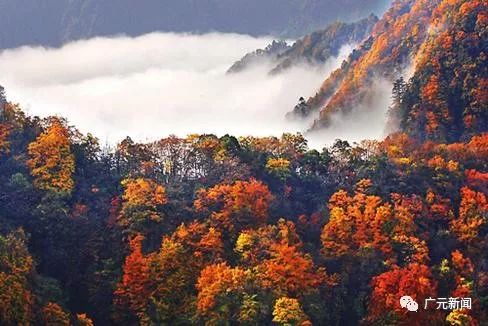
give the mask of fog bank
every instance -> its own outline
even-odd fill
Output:
[[[65,117],[83,132],[91,132],[105,142],[115,143],[128,135],[139,141],[155,140],[173,134],[184,136],[191,133],[204,133],[265,136],[307,130],[308,124],[286,121],[284,116],[297,102],[300,96],[308,97],[313,94],[331,71],[339,66],[353,47],[344,45],[339,56],[320,67],[300,65],[275,76],[268,76],[269,64],[263,64],[238,74],[224,74],[232,63],[246,53],[265,46],[272,40],[266,37],[256,38],[244,35],[215,33],[200,35],[165,33],[153,33],[138,37],[98,38],[70,43],[58,49],[35,47],[26,47],[0,52],[0,82],[6,89],[10,100],[19,103],[30,114],[44,116],[57,114]],[[327,139],[320,138],[313,143],[325,143],[338,137],[349,138],[350,134],[326,134]],[[359,138],[364,138],[354,130],[350,131]]]

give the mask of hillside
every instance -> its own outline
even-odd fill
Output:
[[[292,0],[225,0],[196,1],[192,0],[143,0],[136,3],[129,0],[45,0],[41,1],[21,0],[2,0],[0,4],[0,48],[10,48],[25,45],[59,46],[69,41],[101,36],[124,34],[131,36],[136,36],[156,31],[169,32],[189,32],[193,33],[218,32],[237,33],[255,35],[272,35],[286,37],[298,37],[319,29],[336,20],[352,21],[365,16],[372,12],[381,13],[387,5],[388,0],[349,0],[340,2],[329,0],[308,0],[304,1]]]
[[[460,325],[483,325],[487,320],[488,284],[486,280],[488,161],[488,134],[478,134],[462,143],[423,143],[405,134],[394,134],[382,141],[366,141],[352,146],[341,140],[319,152],[309,149],[303,135],[284,134],[280,137],[241,137],[206,135],[170,136],[151,143],[136,143],[127,137],[114,148],[102,149],[96,137],[82,134],[60,117],[41,118],[28,116],[16,106],[8,103],[0,112],[0,291],[1,295],[0,324],[5,325],[29,324],[48,325],[226,324],[293,325]],[[464,310],[436,310],[434,302],[424,311],[425,298],[472,298],[472,307]],[[410,293],[422,308],[410,313],[400,306],[399,297]]]
[[[472,1],[468,2],[442,2],[433,13],[430,29],[436,31],[429,34],[414,58],[415,72],[412,78],[405,83],[397,81],[396,95],[397,99],[392,110],[399,122],[401,128],[418,139],[450,142],[469,138],[474,135],[488,130],[488,21],[488,3],[481,1]]]
[[[487,131],[486,103],[483,97],[487,75],[486,48],[486,19],[487,5],[480,1],[423,1],[403,0],[395,2],[375,26],[371,35],[350,57],[347,61],[324,82],[317,94],[307,100],[307,112],[321,111],[312,129],[325,128],[330,122],[331,116],[338,114],[347,115],[356,107],[369,102],[374,94],[371,85],[378,79],[388,80],[392,83],[405,75],[407,70],[414,70],[412,80],[408,81],[408,89],[399,94],[402,104],[400,109],[392,113],[401,127],[423,139],[447,140],[452,141],[476,132]]]
[[[353,23],[336,22],[326,27],[325,29],[311,33],[296,41],[290,46],[283,46],[283,42],[274,42],[264,49],[260,49],[246,55],[229,68],[228,72],[239,72],[254,64],[265,63],[271,63],[270,74],[276,74],[295,65],[305,63],[313,65],[322,64],[332,57],[337,56],[342,46],[352,44],[356,44],[361,42],[368,37],[374,25],[378,20],[376,16],[372,15],[368,17]]]

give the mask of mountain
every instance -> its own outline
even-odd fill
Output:
[[[238,72],[255,63],[269,61],[273,62],[273,67],[270,71],[271,74],[276,74],[295,65],[300,63],[319,64],[325,63],[330,57],[338,55],[340,49],[343,45],[360,43],[368,37],[373,27],[378,20],[377,16],[372,15],[359,21],[351,23],[336,22],[326,27],[325,29],[311,33],[298,40],[291,46],[284,46],[284,41],[278,42],[274,41],[264,49],[259,49],[251,53],[246,54],[243,58],[235,63],[229,70],[229,72]]]
[[[272,74],[277,73],[292,66],[297,63],[304,61],[313,64],[317,64],[325,63],[330,57],[337,56],[341,47],[345,45],[359,43],[369,36],[373,26],[379,19],[374,15],[370,15],[369,17],[353,23],[349,23],[337,22],[329,26],[323,30],[314,32],[306,36],[294,43],[292,47],[281,55],[278,56],[278,62],[275,68],[271,69]]]
[[[41,1],[25,0],[2,0],[0,4],[0,48],[8,48],[26,45],[58,46],[69,41],[93,37],[120,34],[135,36],[155,31],[204,33],[213,31],[240,33],[254,35],[273,35],[287,37],[298,37],[323,27],[335,20],[353,21],[372,12],[380,13],[387,6],[388,0],[348,0],[339,2],[332,0],[216,0],[199,1],[193,0],[142,0],[135,3],[129,0],[45,0]]]
[[[237,73],[242,71],[256,64],[265,62],[269,60],[274,61],[278,60],[279,56],[291,48],[292,47],[285,42],[287,41],[278,41],[274,40],[263,49],[258,49],[252,52],[245,54],[241,59],[237,61],[228,69],[227,73]]]
[[[375,95],[372,85],[380,79],[394,83],[397,79],[395,96],[396,100],[390,111],[390,117],[404,130],[423,139],[454,141],[488,129],[486,88],[488,81],[486,48],[487,50],[487,3],[482,1],[444,0],[396,0],[374,27],[370,37],[357,48],[343,65],[326,79],[315,96],[295,108],[294,116],[310,115],[319,110],[319,115],[311,129],[315,130],[329,126],[335,114],[348,115],[357,107],[367,107]],[[402,82],[402,78],[407,75],[406,71],[413,71],[413,77],[407,82]]]
[[[389,11],[375,24],[370,36],[327,78],[315,96],[299,102],[292,116],[319,115],[313,130],[333,125],[336,115],[347,115],[352,119],[375,102],[375,83],[383,79],[392,85],[389,114],[400,130],[381,140],[366,140],[351,145],[343,139],[319,151],[308,147],[307,139],[300,133],[263,137],[189,133],[188,137],[164,136],[166,129],[159,128],[164,138],[140,144],[127,137],[114,147],[104,146],[92,134],[84,134],[59,115],[43,118],[24,113],[19,105],[8,102],[0,85],[0,325],[422,325],[488,325],[488,134],[487,129],[488,87],[487,42],[488,4],[486,0],[396,0]],[[117,110],[105,116],[107,120],[125,119]],[[105,78],[99,84],[102,91],[111,90]],[[87,101],[85,113],[92,115],[93,102]],[[145,93],[134,92],[141,107]],[[259,61],[265,51],[249,56]],[[276,52],[287,46],[274,42]],[[219,117],[209,111],[209,121]]]
[[[402,130],[419,139],[450,142],[469,139],[474,135],[488,131],[488,62],[487,58],[488,42],[488,3],[484,1],[445,1],[438,6],[432,16],[431,31],[414,58],[416,72],[408,82],[402,84],[402,80],[397,81],[395,90],[397,99],[392,108]]]

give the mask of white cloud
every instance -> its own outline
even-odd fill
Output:
[[[307,97],[313,94],[332,69],[336,68],[352,48],[345,46],[339,57],[318,68],[303,65],[276,76],[267,75],[270,65],[264,64],[237,74],[224,74],[229,66],[247,52],[264,46],[270,42],[269,38],[255,38],[243,35],[214,33],[201,35],[162,33],[153,33],[139,37],[98,38],[70,43],[58,49],[24,47],[0,52],[0,82],[6,89],[10,100],[21,104],[28,113],[43,116],[57,114],[65,117],[83,132],[92,132],[103,141],[116,142],[128,135],[139,141],[158,139],[173,134],[181,136],[191,133],[205,133],[266,136],[306,130],[307,125],[287,122],[283,116],[297,103],[299,96]]]
[[[352,145],[352,142],[359,142],[365,139],[382,139],[387,135],[388,131],[386,128],[388,120],[387,112],[392,100],[391,97],[391,91],[393,86],[391,82],[382,78],[376,78],[371,85],[367,98],[364,102],[354,108],[346,115],[339,113],[332,114],[330,118],[330,127],[306,133],[311,148],[322,148],[324,143],[330,146],[337,139],[348,140]]]

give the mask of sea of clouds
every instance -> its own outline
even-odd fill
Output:
[[[42,116],[57,115],[65,117],[84,133],[91,132],[105,142],[113,144],[128,136],[138,141],[155,140],[172,134],[183,136],[193,133],[213,133],[219,136],[226,134],[265,136],[272,135],[279,136],[284,132],[303,132],[309,127],[308,122],[293,122],[285,120],[285,113],[291,110],[300,96],[307,97],[314,94],[328,74],[338,67],[352,49],[350,45],[344,46],[337,57],[317,68],[305,64],[294,67],[278,75],[267,75],[272,63],[264,63],[240,73],[226,74],[226,70],[246,53],[267,45],[273,39],[266,37],[257,38],[245,35],[213,33],[200,35],[165,33],[152,33],[135,38],[127,37],[97,38],[69,43],[60,48],[25,47],[0,51],[0,84],[6,88],[9,100],[20,104],[29,114]],[[338,126],[325,133],[315,133],[310,144],[319,148],[337,138],[355,141],[365,138],[380,138],[383,134],[383,129],[369,126],[356,118],[355,123],[346,128],[342,125],[351,121],[338,121]],[[381,120],[386,108],[382,106],[379,110]],[[371,122],[374,117],[369,114],[363,118]]]

